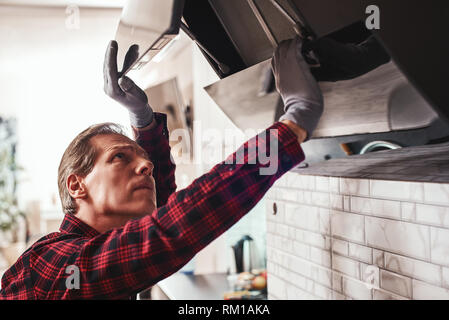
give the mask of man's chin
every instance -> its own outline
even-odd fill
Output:
[[[138,214],[138,216],[142,216],[141,217],[152,214],[156,208],[156,205],[153,203],[149,203],[151,204],[147,204],[143,206],[142,206],[140,210],[137,210]]]

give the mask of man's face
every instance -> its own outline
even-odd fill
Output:
[[[152,176],[153,166],[146,153],[137,143],[124,136],[112,134],[94,136],[90,141],[98,151],[96,160],[92,171],[85,177],[84,181],[87,191],[88,196],[87,201],[92,205],[95,212],[99,212],[108,215],[123,215],[131,218],[144,216],[153,212],[156,207],[156,195],[155,182]]]

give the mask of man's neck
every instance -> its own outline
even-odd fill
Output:
[[[112,229],[121,227],[125,225],[128,221],[132,219],[132,217],[124,216],[111,216],[100,214],[87,213],[87,212],[81,210],[75,214],[76,217],[96,230],[100,233],[103,233]]]

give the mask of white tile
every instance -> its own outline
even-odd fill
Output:
[[[277,236],[274,236],[274,246],[275,248],[289,253],[293,253],[293,241],[290,239],[279,236],[275,235]]]
[[[343,295],[339,293],[334,291],[332,294],[332,299],[335,300],[346,300],[346,297]]]
[[[449,207],[430,205],[416,204],[416,221],[418,222],[435,225],[447,228],[449,228]]]
[[[286,282],[277,277],[273,275],[271,275],[267,277],[267,284],[268,292],[271,293],[280,299],[287,299]]]
[[[414,203],[402,202],[401,205],[401,218],[404,220],[412,221],[416,221],[416,204]]]
[[[449,205],[449,184],[424,183],[424,201],[427,203],[446,205]]]
[[[340,210],[344,211],[343,210],[343,196],[341,195],[330,194],[329,196],[330,202],[330,208]]]
[[[417,279],[421,280],[437,285],[441,285],[441,267],[437,265],[414,259],[385,252],[385,268],[396,273],[397,273]]]
[[[449,268],[445,267],[443,267],[442,270],[442,286],[446,288],[449,288]]]
[[[295,229],[295,240],[301,242],[306,243],[306,234],[308,231],[300,229]]]
[[[401,211],[400,202],[396,201],[384,200],[371,199],[371,214],[377,216],[386,217],[396,219],[400,219],[401,217]]]
[[[293,271],[301,275],[308,277],[310,276],[310,262],[307,261],[298,257],[292,256],[288,256],[288,262],[287,266],[289,270]]]
[[[272,275],[277,276],[278,274],[278,265],[274,263],[271,261],[267,261],[267,273],[270,277]]]
[[[359,245],[353,243],[349,243],[349,256],[356,259],[364,262],[370,264],[372,263],[372,248],[367,247]]]
[[[317,298],[312,294],[302,289],[298,288],[293,285],[288,285],[286,289],[287,293],[287,300],[316,300]]]
[[[281,179],[277,181],[283,180],[279,186],[280,187],[282,187],[291,188],[298,176],[299,175],[293,172],[287,172],[287,173],[283,175]]]
[[[380,269],[378,266],[374,265],[369,265],[364,263],[360,263],[360,271],[361,279],[365,284],[367,288],[378,289],[380,288]]]
[[[364,228],[364,216],[349,213],[345,213],[337,211],[332,211],[331,216],[331,227],[332,235],[341,237],[348,240],[351,240],[362,243],[365,241]]]
[[[329,180],[329,190],[331,193],[338,194],[340,193],[340,178],[336,177],[330,177]]]
[[[378,266],[380,267],[384,267],[384,252],[380,250],[374,249],[373,250],[373,263]]]
[[[297,190],[297,203],[304,203],[304,194],[306,191],[301,190]]]
[[[319,225],[319,229],[320,233],[327,235],[330,235],[330,210],[325,208],[319,208],[319,214],[320,218]]]
[[[351,199],[351,212],[358,213],[367,214],[371,214],[371,203],[370,198],[366,198],[351,196],[350,201]]]
[[[410,300],[408,299],[383,290],[381,289],[374,289],[373,292],[373,300]]]
[[[339,292],[342,292],[342,276],[339,274],[334,272],[332,276],[332,286],[333,290],[335,290]]]
[[[303,198],[301,202],[302,203],[307,205],[311,205],[313,204],[312,201],[312,192],[310,191],[303,191],[302,194],[303,194]]]
[[[423,194],[424,192],[423,183],[414,182],[396,181],[374,180],[370,180],[370,186],[371,196],[377,198],[382,198],[394,200],[417,201],[423,201]]]
[[[332,286],[331,271],[329,269],[321,267],[315,265],[311,265],[310,268],[310,273],[309,277],[313,280],[325,286],[330,287]]]
[[[301,205],[293,205],[287,204],[285,211],[285,222],[291,226],[312,231],[319,231],[319,221],[320,223],[319,214],[319,210],[317,207]]]
[[[305,175],[294,174],[294,177],[291,178],[288,183],[289,183],[289,187],[305,190],[315,190],[315,176],[311,176]]]
[[[280,200],[286,201],[297,202],[298,200],[298,194],[299,192],[297,190],[284,188],[279,188],[277,194],[277,198]]]
[[[373,247],[382,249],[401,254],[428,260],[430,259],[430,234],[429,227],[406,222],[402,222],[379,218],[371,217],[365,217],[366,237],[367,245]]]
[[[349,254],[348,242],[341,240],[336,239],[332,239],[332,251],[341,255],[348,256]]]
[[[322,266],[326,267],[330,267],[331,265],[331,261],[330,252],[328,251],[313,247],[310,247],[310,260]]]
[[[295,241],[293,244],[293,252],[292,252],[295,256],[300,257],[305,259],[309,259],[310,255],[310,249],[311,247],[309,245],[305,244]]]
[[[288,237],[288,226],[284,224],[279,223],[277,224],[276,225],[276,234],[283,237]]]
[[[447,289],[431,285],[421,281],[417,280],[413,280],[413,299],[418,300],[449,300],[449,290]]]
[[[315,184],[316,182],[315,189],[318,191],[325,192],[329,192],[330,188],[329,177],[317,176],[315,178]]]
[[[298,230],[293,227],[289,226],[287,226],[288,230],[288,238],[289,238],[293,240],[295,240],[296,234],[296,230]]]
[[[270,233],[276,233],[276,230],[277,224],[271,221],[267,221],[266,226],[267,232]]]
[[[287,275],[287,279],[289,283],[293,284],[297,287],[301,288],[305,288],[306,286],[306,284],[307,278],[297,273],[293,272],[289,270],[286,270]]]
[[[319,284],[320,283],[315,282],[313,286],[313,291],[314,295],[322,299],[331,300],[332,298],[332,290],[326,287]]]
[[[318,233],[311,232],[299,229],[296,229],[296,235],[295,239],[298,241],[318,247],[322,249],[329,249],[328,241],[325,235]]]
[[[431,261],[434,263],[438,263],[449,267],[449,230],[435,227],[431,227]]]
[[[284,280],[288,282],[291,282],[291,280],[289,276],[289,270],[280,266],[278,266],[277,270],[277,274],[276,272],[275,275]]]
[[[345,212],[351,212],[351,205],[350,207],[351,197],[349,196],[344,196],[343,201],[343,207],[345,208],[343,208]]]
[[[366,285],[366,284],[361,281],[352,279],[345,277],[343,277],[342,282],[343,290],[343,294],[350,297],[355,299],[366,300],[371,300],[372,298],[372,289],[369,289]]]
[[[276,262],[275,263],[285,267],[286,266],[288,266],[289,262],[289,256],[284,252],[280,250],[273,247],[271,247],[272,261]]]
[[[330,206],[330,195],[329,193],[319,192],[312,192],[311,197],[312,195],[312,203],[313,205],[322,207],[329,208]]]
[[[407,277],[402,276],[382,269],[380,273],[381,277],[380,285],[382,289],[395,293],[401,296],[411,298],[412,296],[412,279]]]
[[[340,193],[346,195],[350,195],[369,196],[369,180],[356,179],[344,178],[340,178]]]
[[[358,279],[360,279],[360,263],[357,261],[341,256],[334,254],[333,253],[332,260],[332,269],[333,269],[351,277]]]

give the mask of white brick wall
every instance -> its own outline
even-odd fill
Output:
[[[305,176],[288,172],[267,194],[267,245],[268,295],[270,299],[449,299],[449,185],[426,183],[339,178],[333,177]],[[273,215],[273,203],[276,203],[277,213]]]

